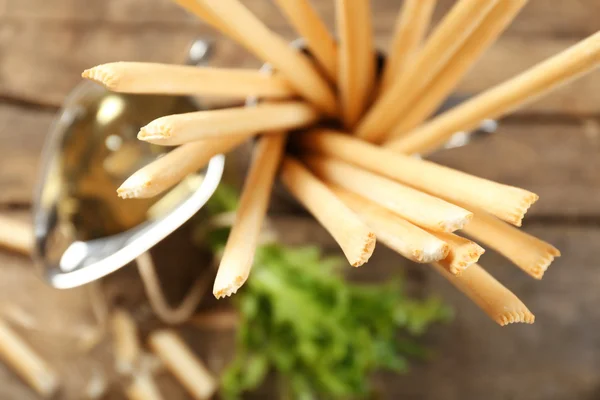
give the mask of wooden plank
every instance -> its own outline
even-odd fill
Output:
[[[538,194],[541,198],[530,210],[525,218],[543,215],[563,216],[567,217],[596,216],[600,215],[600,178],[598,174],[600,167],[600,128],[596,120],[588,120],[578,124],[554,123],[533,123],[527,124],[501,123],[497,133],[473,142],[467,146],[439,152],[431,157],[436,162],[503,183],[525,188]]]
[[[415,363],[410,373],[402,376],[387,374],[380,375],[376,381],[382,398],[435,399],[484,399],[498,400],[507,398],[541,400],[549,399],[566,400],[577,398],[597,398],[597,371],[600,367],[600,338],[596,333],[600,324],[600,310],[597,306],[600,299],[596,244],[600,241],[600,231],[597,227],[553,226],[536,224],[527,226],[525,230],[556,245],[564,254],[553,263],[542,281],[535,281],[491,250],[482,256],[480,263],[501,282],[519,296],[536,316],[536,324],[499,327],[463,295],[426,265],[411,264],[380,244],[367,264],[359,269],[343,269],[349,278],[364,281],[384,280],[395,274],[405,273],[421,293],[437,295],[456,309],[456,318],[449,325],[436,326],[425,338],[425,342],[434,353],[433,358],[425,363]],[[285,242],[293,245],[317,243],[334,254],[341,254],[335,243],[317,223],[309,219],[281,217],[274,224]]]
[[[146,24],[125,23],[117,25],[78,23],[65,23],[61,21],[37,21],[33,18],[7,22],[6,34],[0,36],[0,53],[9,54],[0,65],[0,96],[17,98],[36,103],[58,106],[70,90],[81,80],[80,74],[83,69],[105,62],[124,60],[148,61],[178,63],[184,61],[186,51],[192,40],[198,36],[215,37],[215,32],[196,24],[174,24],[158,27]],[[523,38],[505,37],[486,53],[460,86],[459,90],[469,93],[477,93],[516,74],[575,43],[577,39],[556,39],[535,36]],[[574,83],[527,107],[522,113],[585,115],[600,114],[600,82],[597,72]],[[223,38],[217,42],[213,65],[242,67],[259,66],[259,62],[238,46]],[[386,48],[390,32],[376,36],[376,42],[380,48]],[[286,30],[287,37],[293,37],[290,30]]]
[[[18,106],[0,105],[0,140],[3,144],[0,147],[0,196],[0,204],[30,204],[34,185],[37,176],[38,163],[44,139],[48,132],[54,117],[53,112],[24,109]]]
[[[113,61],[141,61],[175,63],[185,62],[188,48],[194,39],[199,37],[210,38],[215,34],[206,28],[200,29],[190,26],[156,29],[151,26],[138,27],[126,25],[118,29],[113,26],[80,24],[65,24],[61,22],[47,22],[40,24],[32,20],[9,23],[8,33],[0,36],[0,52],[11,56],[4,57],[0,67],[0,96],[12,97],[38,104],[60,105],[65,97],[81,79],[82,70],[98,64]],[[220,40],[216,46],[212,66],[255,66],[261,65],[239,47],[228,40]]]
[[[37,19],[71,21],[87,21],[126,24],[138,23],[151,24],[168,24],[186,22],[193,22],[193,18],[167,0],[109,0],[101,2],[88,2],[84,0],[56,0],[52,2],[37,0],[2,0],[6,3],[0,9],[0,16],[21,19]],[[543,1],[530,1],[516,20],[507,34],[512,35],[582,36],[591,34],[599,29],[597,16],[600,11],[600,4],[595,0],[566,1],[562,0],[547,0]],[[396,0],[372,0],[374,27],[377,32],[390,32],[401,4]],[[287,28],[288,24],[279,11],[271,2],[263,0],[243,0],[245,4],[270,26],[277,30]],[[330,27],[333,27],[334,11],[334,2],[313,0],[314,6]],[[438,21],[454,4],[456,0],[439,0],[433,20]]]
[[[415,365],[410,374],[395,379],[388,375],[387,385],[381,385],[385,398],[406,398],[427,400],[440,399],[454,400],[465,399],[483,399],[496,400],[512,398],[516,399],[545,400],[594,399],[598,397],[598,379],[596,371],[600,368],[600,338],[596,333],[600,325],[600,309],[596,306],[600,300],[600,276],[597,272],[597,244],[600,239],[600,232],[597,228],[536,226],[528,229],[530,233],[540,236],[556,244],[564,255],[555,261],[542,281],[534,281],[496,255],[487,252],[481,259],[481,264],[500,281],[517,294],[537,317],[534,326],[515,325],[502,328],[489,320],[475,306],[440,277],[427,272],[427,293],[437,293],[457,310],[455,321],[446,326],[439,326],[427,335],[427,342],[436,355],[431,361]]]

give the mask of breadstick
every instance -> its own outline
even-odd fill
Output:
[[[511,226],[480,210],[474,209],[474,217],[470,224],[464,228],[464,233],[483,243],[492,249],[503,255],[528,274],[537,279],[541,279],[555,257],[560,257],[560,251],[548,243],[541,240],[529,234]]]
[[[130,400],[161,400],[163,399],[157,386],[151,374],[147,372],[140,374],[135,376],[129,386],[127,387],[126,392],[127,398]]]
[[[456,132],[463,131],[467,132],[475,128],[486,118],[497,118],[522,106],[536,99],[554,89],[593,70],[600,65],[600,31],[568,49],[520,74],[513,78],[490,89],[433,119],[429,122],[415,129],[404,136],[390,142],[386,145],[396,151],[408,154],[421,153],[428,153],[439,147]]]
[[[111,91],[123,93],[150,93],[176,95],[192,95],[217,96],[243,98],[254,96],[262,98],[286,98],[293,97],[295,93],[286,80],[275,75],[267,75],[255,70],[231,69],[162,64],[156,63],[128,62],[116,62],[100,65],[84,71],[81,76],[101,84]]]
[[[418,94],[435,76],[447,63],[487,13],[498,0],[460,0],[434,30],[415,59],[378,99],[366,114],[357,128],[355,134],[362,139],[374,142],[379,142],[385,137],[398,119],[408,106],[412,104]]]
[[[439,239],[445,242],[449,247],[449,251],[447,257],[440,261],[439,264],[452,274],[455,275],[460,275],[466,269],[478,261],[480,257],[485,251],[483,248],[476,243],[457,235],[451,233],[433,232],[429,232]]]
[[[293,129],[308,125],[316,121],[318,117],[316,110],[305,102],[291,101],[271,104],[263,103],[259,104],[255,107],[235,107],[223,109],[202,111],[167,116],[156,119],[141,129],[138,135],[138,139],[156,144],[170,146],[211,138],[217,138],[222,139],[229,135],[246,135],[264,131],[268,132]]]
[[[283,183],[290,192],[325,228],[333,237],[340,246],[346,257],[351,265],[357,267],[362,265],[368,261],[375,247],[376,241],[375,233],[339,199],[335,195],[329,188],[312,174],[298,161],[288,155],[283,162],[281,172],[281,179]]]
[[[451,275],[445,268],[435,262],[432,266],[443,276],[458,289],[468,297],[486,313],[493,320],[497,323],[502,326],[512,323],[533,323],[535,318],[534,316],[521,301],[518,297],[505,287],[479,265],[474,263],[459,276]]]
[[[218,154],[227,152],[247,139],[248,135],[240,135],[236,136],[228,136],[189,143],[178,147],[142,168],[129,177],[117,190],[118,196],[125,199],[132,198],[148,198],[156,196],[180,182],[186,176],[206,166],[212,157]]]
[[[284,150],[285,138],[281,133],[277,135],[262,136],[256,146],[248,175],[245,182],[235,220],[226,244],[213,288],[213,294],[218,298],[232,295],[244,284],[250,272],[264,219],[266,214],[274,178]]]
[[[429,27],[430,22],[437,0],[405,0],[396,22],[392,41],[383,71],[380,88],[381,92],[385,91],[391,84],[402,72],[405,68],[416,56]]]
[[[327,27],[319,16],[316,11],[308,0],[275,0],[282,12],[301,37],[305,39],[307,46],[331,82],[336,82],[337,78],[337,46],[333,37],[329,32]]]
[[[449,246],[442,240],[438,239],[433,235],[403,219],[396,214],[363,197],[359,196],[337,186],[330,186],[330,189],[368,225],[372,228],[379,241],[408,259],[418,263],[428,263],[444,259],[448,256]]]
[[[18,252],[27,255],[31,254],[34,246],[34,236],[32,227],[28,224],[19,220],[0,215],[0,247],[4,247]]]
[[[297,141],[302,148],[340,159],[428,193],[452,202],[458,201],[481,208],[512,224],[520,226],[523,218],[528,209],[539,197],[534,193],[515,187],[501,184],[481,178],[431,162],[400,154],[392,151],[351,137],[344,133],[323,129],[316,129],[298,136]]]
[[[365,108],[374,85],[375,73],[375,60],[371,24],[371,15],[369,7],[369,0],[336,0],[336,21],[340,45],[338,56],[338,84],[340,95],[342,118],[346,127],[351,128],[358,122]]]
[[[245,46],[245,41],[243,37],[238,35],[227,23],[201,4],[201,1],[195,0],[171,0],[197,17],[223,33],[232,39]]]
[[[198,358],[193,354],[189,348],[173,331],[167,330],[161,330],[151,334],[149,338],[150,347],[163,362],[169,370],[182,384],[193,397],[198,400],[202,400],[210,398],[216,392],[218,384],[216,380]]]
[[[138,336],[137,329],[135,322],[129,313],[122,309],[118,309],[114,311],[111,320],[111,324],[115,363],[116,363],[116,371],[122,374],[132,374],[138,364],[141,353],[141,348]]]
[[[43,398],[50,398],[57,392],[59,385],[59,380],[57,375],[46,362],[37,355],[33,349],[4,322],[0,319],[0,359],[10,367],[29,385]]]
[[[306,156],[302,159],[316,175],[326,181],[369,199],[395,213],[410,222],[418,226],[436,231],[451,232],[461,228],[468,223],[472,216],[471,212],[432,196],[388,179],[342,162],[318,156]]]
[[[307,56],[292,48],[279,36],[270,30],[238,0],[198,0],[221,19],[226,20],[231,29],[239,36],[244,37],[248,46],[262,59],[272,64],[289,82],[294,89],[302,96],[309,100],[321,110],[332,116],[337,113],[336,99],[333,91],[325,79],[321,77]]]
[[[484,18],[476,29],[449,62],[421,92],[418,98],[401,116],[388,136],[388,139],[400,136],[419,125],[441,106],[444,101],[454,90],[461,80],[481,56],[496,40],[517,15],[528,0],[499,1],[490,12]]]

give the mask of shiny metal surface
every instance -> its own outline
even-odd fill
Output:
[[[130,174],[169,149],[139,141],[136,136],[139,128],[154,119],[165,115],[192,111],[201,108],[196,99],[167,96],[131,95],[112,93],[93,83],[86,81],[79,84],[67,99],[47,138],[42,156],[41,172],[34,196],[34,228],[35,240],[34,259],[41,274],[53,287],[66,288],[78,286],[98,279],[122,267],[137,258],[192,217],[206,202],[215,191],[221,179],[224,167],[224,156],[218,155],[211,160],[205,171],[189,177],[166,194],[156,199],[122,200],[116,196],[116,189]],[[210,53],[210,43],[198,40],[190,47],[188,64],[195,65],[205,63]]]

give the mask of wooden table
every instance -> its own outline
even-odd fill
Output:
[[[564,253],[538,283],[489,250],[481,263],[523,299],[536,316],[535,325],[499,328],[466,299],[438,277],[419,266],[406,265],[412,276],[417,274],[428,292],[438,293],[457,309],[455,322],[434,329],[425,339],[438,355],[431,361],[414,367],[411,375],[383,377],[380,383],[389,399],[600,399],[600,277],[598,255],[600,231],[600,73],[594,73],[501,121],[500,133],[468,147],[437,154],[436,161],[501,182],[521,186],[539,194],[541,199],[528,214],[523,228],[557,246]],[[27,218],[40,148],[56,111],[69,91],[79,82],[82,69],[104,62],[122,60],[182,62],[189,42],[198,37],[215,38],[216,50],[214,65],[255,67],[259,62],[166,0],[0,0],[0,213]],[[62,292],[49,289],[33,276],[27,259],[0,251],[0,306],[28,329],[23,330],[34,346],[71,378],[60,399],[76,399],[92,377],[104,377],[116,399],[120,391],[111,374],[112,364],[106,343],[99,344],[85,357],[73,349],[73,340],[83,343],[96,323],[89,301],[94,289],[89,287]],[[460,86],[461,93],[476,93],[599,30],[600,4],[597,0],[539,0],[531,2],[503,37],[483,58]],[[398,1],[374,0],[376,43],[385,50],[393,24]],[[359,279],[378,279],[406,264],[389,251],[379,249],[372,263],[355,273]],[[269,0],[245,0],[246,4],[273,28],[290,39],[295,36]],[[0,363],[0,399],[36,399],[35,395]],[[291,242],[317,241],[334,250],[333,242],[314,223],[284,219],[281,223],[307,224],[303,235],[285,238]],[[130,299],[143,298],[134,270],[120,272],[119,284],[133,287]],[[332,26],[333,8],[331,0],[313,1]],[[170,390],[170,399],[186,399],[185,395],[167,376],[162,383]],[[218,369],[223,358],[205,348],[202,353],[211,367]],[[215,334],[195,334],[194,345],[200,347]],[[443,0],[435,13],[437,20],[453,1]],[[117,297],[117,288],[105,295]]]

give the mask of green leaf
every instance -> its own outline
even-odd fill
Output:
[[[227,369],[222,380],[222,396],[227,399],[237,399],[244,392],[258,387],[271,369],[277,373],[281,388],[281,398],[303,400],[364,398],[372,392],[368,379],[375,371],[386,370],[402,373],[408,370],[409,358],[424,358],[431,354],[418,343],[414,335],[422,334],[432,323],[448,321],[451,316],[450,310],[437,298],[415,299],[406,296],[401,278],[393,278],[382,284],[356,284],[347,282],[338,272],[345,262],[336,257],[327,257],[315,246],[289,247],[278,244],[267,244],[257,249],[251,275],[245,285],[234,298],[241,320],[237,333],[237,357]],[[210,213],[231,211],[237,207],[237,197],[222,184],[210,202]],[[203,233],[212,251],[221,251],[226,242],[229,228],[222,228]]]

